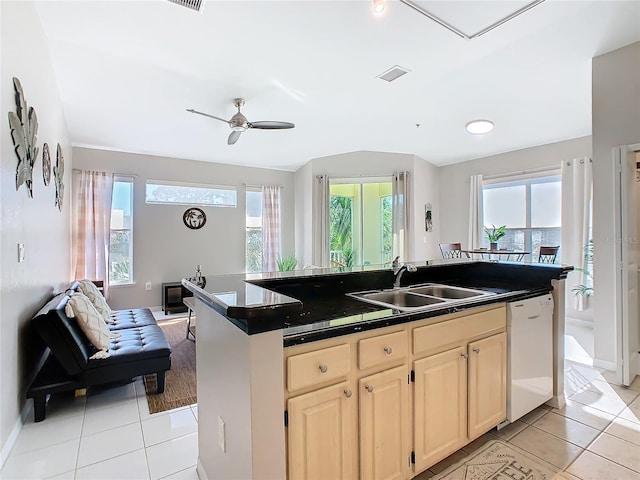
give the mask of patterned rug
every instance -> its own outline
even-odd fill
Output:
[[[450,467],[439,475],[435,476],[432,480],[551,480],[555,478],[557,473],[530,456],[523,453],[500,441],[494,441],[489,443],[483,448],[457,464]]]
[[[196,343],[185,338],[186,330],[186,317],[158,322],[171,346],[171,369],[166,373],[164,393],[156,394],[156,374],[144,376],[144,383],[149,409],[151,414],[196,403]]]

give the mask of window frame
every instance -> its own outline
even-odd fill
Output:
[[[247,219],[249,218],[247,214],[248,200],[248,193],[262,193],[262,187],[251,187],[247,186],[245,189],[245,273],[255,273],[263,271],[264,247],[264,243],[263,239],[261,243],[260,268],[257,270],[249,270],[248,265],[248,257],[247,253],[248,241],[248,234],[250,230],[258,231],[258,228],[250,228],[247,223]],[[262,221],[259,229],[261,233],[261,236],[263,236],[263,228]],[[263,214],[264,205],[261,200],[261,217]]]
[[[117,287],[122,286],[130,286],[135,284],[134,270],[134,207],[135,185],[135,177],[132,175],[114,175],[113,179],[114,189],[116,182],[130,184],[130,188],[131,194],[129,199],[130,217],[130,228],[116,229],[110,229],[110,238],[113,231],[122,232],[129,232],[129,279],[126,281],[116,281],[111,279],[111,261],[109,260],[108,271],[109,281],[109,285]],[[109,258],[111,260],[111,243],[110,241]],[[113,199],[112,201],[111,214],[113,214]]]
[[[238,188],[235,186],[215,184],[206,184],[186,182],[162,180],[148,179],[145,182],[145,204],[154,205],[184,205],[210,207],[227,208],[237,208],[238,204]],[[234,193],[235,201],[233,204],[229,203],[218,204],[214,203],[190,202],[182,202],[155,200],[148,200],[147,189],[150,185],[159,186],[169,186],[202,189],[228,191]]]
[[[562,178],[560,172],[554,170],[545,172],[538,175],[525,175],[518,177],[502,177],[491,180],[485,180],[483,183],[483,197],[486,190],[515,186],[525,186],[525,227],[518,227],[506,228],[506,232],[513,232],[524,231],[524,250],[531,252],[529,256],[532,261],[537,261],[536,254],[533,243],[533,232],[541,231],[552,232],[558,231],[561,239],[562,231],[562,224],[558,227],[536,227],[531,225],[532,215],[531,209],[532,205],[532,190],[531,186],[534,184],[553,183],[560,183],[561,187]],[[483,236],[483,246],[489,247],[489,242],[485,236]],[[560,262],[561,256],[562,246],[561,247],[556,262]],[[483,210],[486,208],[486,203],[483,198]],[[484,210],[483,212],[483,223],[486,216]],[[488,226],[484,223],[483,227]]]

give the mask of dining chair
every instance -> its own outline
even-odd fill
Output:
[[[463,254],[462,250],[461,243],[440,243],[439,245],[442,255],[444,259],[459,258],[463,258]],[[470,258],[469,254],[464,253],[465,258]]]
[[[556,260],[557,254],[560,246],[540,246],[539,251],[538,259],[538,263],[545,263],[554,264]]]

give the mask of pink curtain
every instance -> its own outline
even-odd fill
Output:
[[[263,202],[263,271],[277,271],[277,259],[281,257],[281,220],[280,209],[281,187],[277,186],[262,186]]]
[[[73,245],[72,249],[73,271],[76,279],[102,280],[104,284],[105,298],[108,294],[109,273],[108,264],[110,242],[110,227],[113,187],[113,174],[104,172],[73,170]]]

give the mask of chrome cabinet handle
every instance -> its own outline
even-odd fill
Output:
[[[344,392],[344,394],[346,398],[350,398],[352,395],[352,391],[349,389],[345,389]]]
[[[469,358],[469,355],[466,353],[461,353],[461,357],[467,359]]]
[[[373,386],[369,385],[366,385],[365,388],[366,389],[368,393],[372,393],[373,391]]]
[[[320,372],[322,373],[326,373],[328,369],[327,365],[323,364],[320,364],[319,367]]]
[[[390,347],[384,347],[384,352],[389,355],[392,353],[392,347],[388,346]]]
[[[478,354],[480,353],[480,349],[478,348],[474,348],[473,351],[474,353]]]

